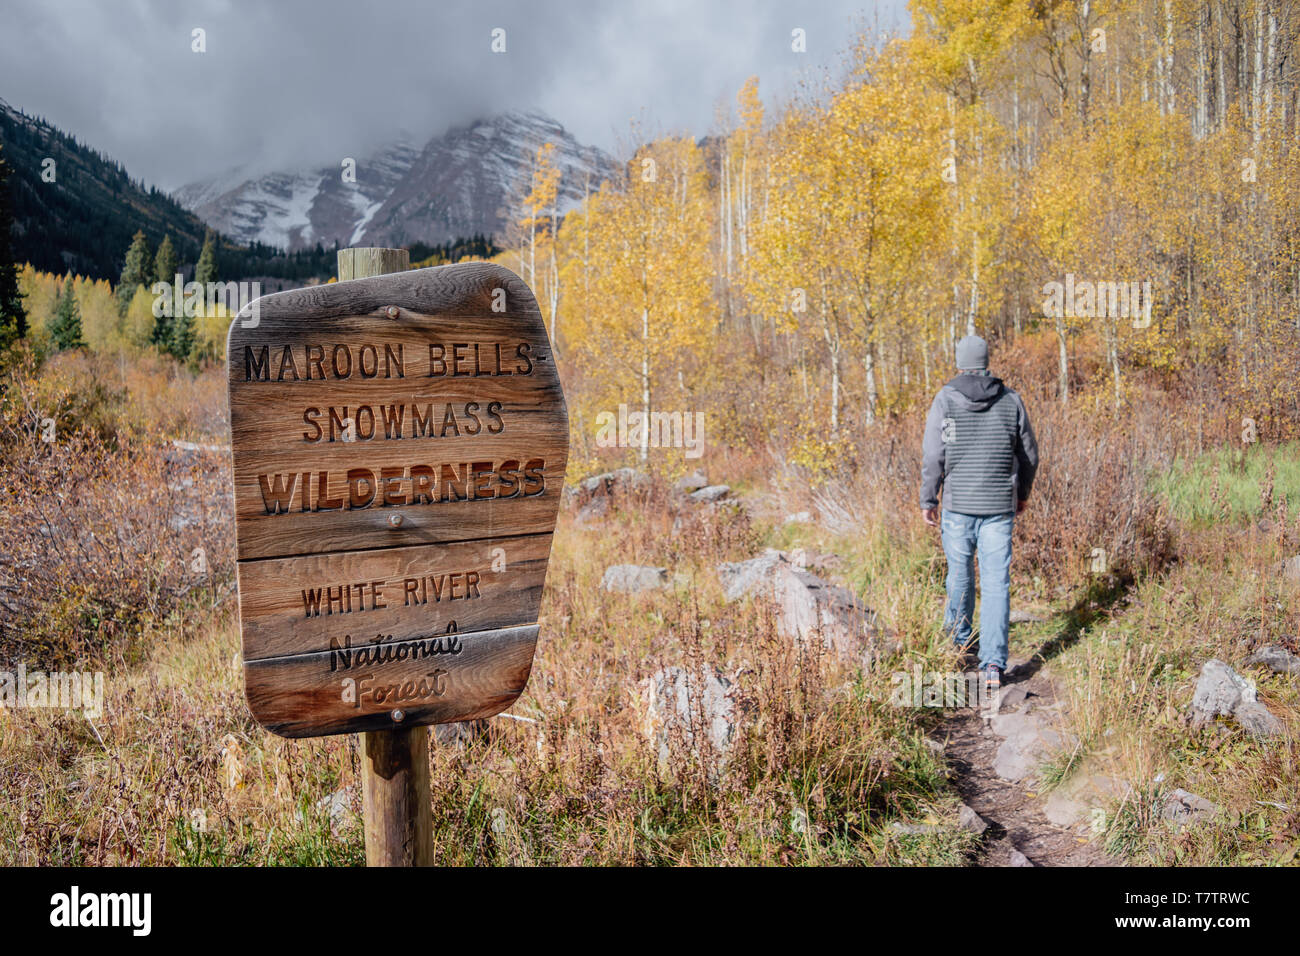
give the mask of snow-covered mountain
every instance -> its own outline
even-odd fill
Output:
[[[239,169],[181,187],[175,198],[214,228],[241,243],[260,242],[295,251],[319,243],[396,247],[419,241],[434,244],[479,234],[501,238],[516,199],[527,192],[533,158],[541,144],[554,143],[554,161],[561,170],[562,209],[580,202],[588,185],[593,192],[616,171],[614,160],[597,148],[580,145],[562,125],[541,113],[515,111],[454,128],[419,147],[403,137],[356,161],[356,183],[345,181],[341,165],[248,177]]]

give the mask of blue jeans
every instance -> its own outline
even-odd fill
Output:
[[[1009,623],[1009,584],[1014,513],[985,516],[967,515],[944,510],[941,519],[942,542],[948,564],[947,595],[944,629],[959,647],[970,642],[975,601],[974,558],[979,553],[981,607],[979,625],[979,661],[981,668],[993,665],[1006,669]]]

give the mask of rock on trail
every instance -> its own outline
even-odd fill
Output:
[[[773,601],[777,609],[777,631],[783,636],[802,643],[820,641],[823,647],[847,661],[859,662],[868,667],[877,657],[897,651],[898,645],[877,613],[859,601],[850,590],[833,584],[791,563],[784,553],[768,548],[761,556],[745,561],[720,564],[717,569],[727,601],[734,601],[749,597],[763,597]]]

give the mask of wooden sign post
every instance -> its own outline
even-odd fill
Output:
[[[507,708],[523,690],[531,670],[542,590],[567,459],[569,422],[549,340],[535,298],[527,285],[510,271],[484,262],[407,271],[404,250],[350,249],[339,252],[340,282],[263,296],[240,311],[228,335],[228,366],[239,594],[246,697],[257,721],[287,738],[362,732],[367,862],[373,865],[430,864],[430,805],[426,725],[489,717]]]

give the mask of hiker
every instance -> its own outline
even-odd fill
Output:
[[[970,645],[974,604],[974,557],[978,551],[980,571],[979,665],[988,691],[998,691],[1006,667],[1010,610],[1009,586],[1014,516],[1025,509],[1039,461],[1037,443],[1022,398],[988,371],[988,345],[980,336],[968,335],[958,342],[954,353],[959,374],[941,388],[930,407],[924,435],[920,504],[926,524],[939,527],[948,566],[944,629],[960,649]],[[942,485],[942,516],[939,496]]]

